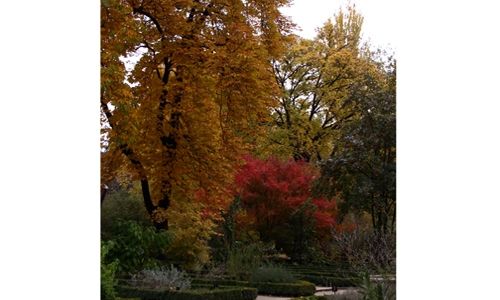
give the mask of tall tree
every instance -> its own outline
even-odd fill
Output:
[[[354,211],[365,211],[371,215],[373,228],[381,232],[391,232],[395,230],[396,206],[396,62],[391,56],[385,61],[378,59],[377,72],[366,73],[362,81],[357,83],[356,92],[358,112],[355,118],[340,131],[335,141],[335,146],[329,159],[323,163],[321,180],[318,184],[318,189],[335,194],[341,193],[343,200],[340,204],[341,212]]]
[[[278,106],[273,111],[275,126],[270,135],[271,145],[279,152],[286,152],[297,160],[316,161],[328,158],[332,145],[332,134],[346,122],[354,116],[354,100],[351,91],[353,86],[366,70],[368,62],[360,53],[360,36],[363,19],[361,15],[357,13],[354,7],[350,7],[347,12],[340,10],[335,16],[333,20],[329,20],[319,29],[317,37],[313,40],[308,40],[297,38],[290,43],[290,49],[282,59],[274,61],[275,78],[282,91]]]
[[[127,168],[141,183],[145,206],[158,228],[168,228],[166,213],[173,198],[183,199],[192,197],[194,191],[203,188],[211,200],[206,206],[220,207],[227,200],[225,187],[230,182],[237,155],[245,150],[260,124],[264,122],[278,92],[275,85],[270,61],[282,52],[284,38],[291,24],[279,13],[279,7],[287,4],[289,0],[101,0],[101,109],[107,146],[102,156],[103,182],[121,167]],[[131,71],[127,71],[122,61],[128,57],[138,56],[142,55]]]

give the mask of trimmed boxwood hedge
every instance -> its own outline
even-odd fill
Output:
[[[334,285],[338,287],[349,287],[358,286],[361,280],[357,277],[336,277],[324,276],[304,274],[296,274],[297,277],[303,280],[306,280],[313,283],[317,285],[328,286]]]
[[[350,271],[322,271],[302,270],[288,270],[293,274],[301,274],[316,275],[320,276],[341,277],[354,277],[358,276],[358,273]]]
[[[200,286],[200,287],[209,285],[212,286],[216,285],[219,286],[235,286],[250,287],[257,288],[259,294],[271,295],[276,296],[288,296],[292,297],[313,295],[315,292],[315,286],[313,283],[305,281],[297,281],[293,283],[280,283],[258,282],[254,282],[231,280],[217,279],[219,280],[201,279],[192,279],[192,286]]]
[[[262,282],[250,283],[253,287],[257,288],[259,294],[263,294],[277,296],[287,296],[292,297],[313,295],[316,289],[314,284],[310,282],[304,281],[299,281],[292,283],[270,283]]]
[[[308,281],[313,283],[317,285],[329,286],[333,285],[343,287],[353,286],[357,286],[360,282],[358,274],[352,270],[346,268],[342,268],[330,266],[317,267],[311,266],[295,266],[291,265],[286,267],[295,277],[299,279]]]
[[[156,290],[123,286],[118,286],[117,289],[118,294],[122,297],[137,297],[143,300],[255,300],[257,297],[257,291],[255,288],[235,287],[212,289],[196,289],[180,291],[160,290]]]

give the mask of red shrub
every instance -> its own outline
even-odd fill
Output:
[[[335,219],[337,210],[335,202],[321,198],[311,199],[312,184],[319,174],[314,168],[305,162],[287,161],[281,161],[275,158],[262,160],[248,156],[244,158],[246,162],[237,173],[235,178],[236,186],[236,192],[241,198],[242,202],[248,213],[254,215],[257,226],[271,228],[289,219],[310,198],[314,208],[313,213],[316,229],[324,231],[332,228],[336,224]]]

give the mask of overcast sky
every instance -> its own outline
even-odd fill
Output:
[[[364,16],[363,31],[363,36],[364,40],[370,40],[373,46],[380,46],[384,48],[389,47],[395,51],[395,32],[396,28],[394,14],[395,5],[393,0],[353,0],[349,1],[343,0],[294,0],[292,5],[282,10],[284,14],[292,17],[292,20],[303,30],[296,33],[306,38],[313,38],[315,35],[315,29],[323,24],[327,19],[331,17],[338,11],[339,7],[345,7],[349,3],[355,4],[358,11]]]

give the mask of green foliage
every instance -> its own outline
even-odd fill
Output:
[[[235,247],[236,239],[236,217],[237,213],[241,210],[241,201],[240,197],[235,197],[231,203],[227,212],[221,214],[222,219],[223,219],[221,224],[219,224],[218,230],[221,234],[213,235],[209,243],[211,248],[212,260],[216,262],[225,262],[228,258],[230,251]]]
[[[191,288],[191,282],[189,278],[185,272],[179,270],[172,266],[169,268],[162,268],[151,270],[143,270],[133,275],[130,281],[133,286],[144,288],[153,289],[183,290]]]
[[[118,266],[118,259],[111,262],[107,258],[108,254],[110,250],[113,246],[113,242],[101,242],[101,299],[108,300],[114,300],[116,297],[114,288],[117,283],[115,276]]]
[[[305,281],[296,281],[292,283],[261,282],[257,282],[251,283],[252,286],[257,288],[260,294],[270,295],[277,296],[289,296],[287,297],[302,296],[313,295],[315,291],[315,285],[309,282]]]
[[[211,219],[203,216],[203,207],[201,204],[191,201],[176,194],[174,198],[176,201],[172,203],[168,211],[169,227],[169,232],[172,237],[171,242],[167,250],[166,254],[170,260],[177,262],[185,270],[192,270],[196,271],[201,269],[210,261],[210,250],[208,242],[214,233],[215,224]]]
[[[396,62],[390,57],[388,62],[380,63],[373,67],[373,72],[367,72],[362,79],[353,86],[357,112],[347,124],[340,129],[335,137],[335,148],[328,160],[322,164],[322,175],[316,188],[318,192],[334,195],[341,195],[343,200],[340,204],[341,213],[345,215],[348,212],[366,212],[371,215],[373,228],[379,231],[387,232],[395,230],[396,204]]]
[[[318,285],[325,286],[329,286],[334,285],[340,287],[347,287],[356,286],[360,284],[358,273],[345,268],[348,266],[339,265],[335,266],[304,266],[298,265],[296,266],[293,265],[285,267],[292,272],[296,278],[308,281]]]
[[[199,279],[194,279],[193,284],[197,286],[237,286],[252,287],[257,289],[259,294],[267,295],[280,296],[286,296],[290,297],[295,296],[312,295],[315,291],[315,285],[309,282],[304,281],[284,282],[254,282],[234,280],[221,280]]]
[[[310,261],[314,258],[315,246],[314,238],[316,237],[316,233],[315,229],[316,224],[314,216],[314,212],[318,209],[312,202],[311,199],[307,199],[294,213],[290,219],[288,230],[284,233],[294,238],[292,244],[285,248],[293,249],[289,252],[293,261],[303,262]]]
[[[103,239],[111,239],[112,235],[113,227],[117,225],[119,221],[134,221],[144,226],[152,224],[150,218],[144,206],[143,199],[137,192],[132,189],[127,190],[127,189],[118,187],[114,190],[109,192],[108,193],[101,207],[101,231]]]
[[[262,250],[259,244],[255,243],[247,245],[241,245],[232,249],[229,253],[227,262],[226,263],[226,270],[229,275],[234,277],[238,279],[248,280],[253,271],[260,267],[263,261]]]
[[[120,260],[119,269],[122,272],[135,272],[144,269],[157,267],[159,264],[158,258],[162,257],[171,239],[169,233],[165,231],[157,231],[152,225],[144,226],[134,221],[119,221],[113,228],[113,241],[115,245],[109,253],[110,257]]]
[[[333,276],[317,275],[301,274],[297,276],[298,278],[309,281],[315,284],[325,286],[329,286],[333,285],[341,287],[346,287],[357,286],[360,280],[356,277],[347,277]]]
[[[204,278],[196,278],[192,280],[192,284],[194,285],[213,286],[215,285],[220,286],[244,286],[248,287],[250,286],[248,281],[237,280],[229,279],[224,279]]]
[[[370,276],[367,272],[362,275],[362,284],[360,285],[361,291],[362,296],[363,296],[362,300],[396,300],[396,295],[395,286],[385,281],[377,282],[373,282],[370,278]]]
[[[118,289],[120,295],[127,297],[139,297],[143,300],[222,300],[254,300],[257,296],[257,289],[253,288],[239,287],[235,287],[211,289],[197,289],[181,291],[158,290],[146,289],[139,289],[131,287],[120,286]]]
[[[290,283],[296,281],[295,277],[290,272],[285,269],[279,267],[271,266],[262,267],[255,269],[250,278],[250,282],[273,282]]]

